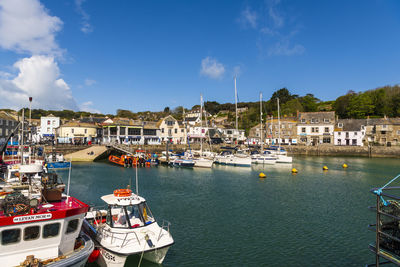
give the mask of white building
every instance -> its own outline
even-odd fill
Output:
[[[58,117],[56,117],[51,114],[49,116],[45,117],[41,117],[40,134],[43,137],[54,137],[55,132],[56,134],[56,130],[60,125],[60,118]]]
[[[332,144],[333,142],[333,137],[335,121],[335,112],[333,111],[331,112],[300,112],[298,116],[297,127],[297,134],[299,137],[299,143],[307,145]]]
[[[186,144],[187,136],[186,126],[182,123],[178,122],[175,118],[170,115],[160,120],[157,124],[157,126],[160,130],[160,136],[161,142],[165,142],[169,140],[171,143],[176,144]]]
[[[228,143],[232,143],[237,144],[240,142],[244,142],[246,141],[245,130],[238,129],[238,130],[230,128],[217,128],[222,134],[225,142]]]
[[[338,121],[334,133],[334,145],[341,146],[363,146],[363,140],[365,136],[366,130],[366,125],[367,121],[364,119],[343,119]]]
[[[201,139],[203,139],[203,141],[208,140],[208,130],[209,128],[203,126],[199,126],[199,125],[197,126],[189,126],[187,135],[189,139],[190,143],[197,143],[201,142]]]

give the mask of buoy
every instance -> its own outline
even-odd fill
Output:
[[[266,176],[262,171],[259,175],[259,178],[266,178]]]
[[[91,263],[92,263],[97,260],[97,259],[100,255],[100,250],[98,249],[94,249],[90,256],[89,255],[88,262]]]
[[[293,168],[292,171],[292,173],[297,173],[299,171],[295,168]]]
[[[328,171],[328,167],[327,166],[323,166],[323,168],[322,169],[326,171],[327,169]]]
[[[343,168],[347,168],[348,166],[348,165],[344,163],[342,166]]]

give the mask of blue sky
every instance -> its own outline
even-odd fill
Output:
[[[333,100],[350,90],[361,91],[381,86],[398,84],[400,75],[400,48],[400,1],[277,1],[172,1],[41,0],[2,0],[0,6],[0,108],[17,108],[27,105],[27,96],[32,95],[34,99],[33,106],[37,108],[68,109],[114,113],[119,108],[135,111],[157,111],[182,105],[188,108],[199,103],[199,94],[203,93],[205,101],[234,102],[234,85],[233,78],[236,74],[239,101],[257,101],[260,90],[267,100],[276,89],[286,87],[294,94],[304,95],[310,93],[323,100]]]

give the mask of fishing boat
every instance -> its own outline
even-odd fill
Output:
[[[3,266],[40,266],[44,265],[55,266],[82,266],[86,263],[94,248],[94,244],[90,238],[80,231],[85,214],[89,209],[88,205],[75,198],[61,193],[62,189],[58,188],[57,174],[45,174],[41,180],[41,187],[37,187],[28,182],[22,183],[20,187],[1,191],[0,210],[0,225],[1,239],[0,260]]]
[[[57,154],[53,153],[48,156],[46,160],[46,165],[47,169],[67,169],[70,167],[71,163],[71,162],[65,160],[63,155],[61,154]]]
[[[88,212],[83,227],[84,231],[90,235],[95,241],[99,247],[98,257],[96,261],[101,267],[106,266],[120,267],[124,265],[128,256],[132,255],[136,255],[149,261],[160,264],[163,262],[168,250],[174,243],[169,228],[171,223],[164,221],[160,227],[150,210],[145,199],[137,194],[139,193],[134,194],[130,189],[118,189],[111,194],[100,197],[107,205],[107,210],[93,210]]]

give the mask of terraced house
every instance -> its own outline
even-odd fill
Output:
[[[12,116],[7,113],[3,111],[0,111],[0,144],[3,144],[8,136],[17,125],[18,123]]]
[[[187,136],[187,134],[186,125],[181,122],[180,122],[170,115],[158,121],[157,125],[160,130],[160,136],[161,142],[165,142],[168,141],[174,144],[186,144]]]
[[[299,138],[299,144],[310,145],[329,144],[333,144],[333,136],[335,121],[335,111],[330,111],[328,112],[299,112],[297,117],[297,131]]]

